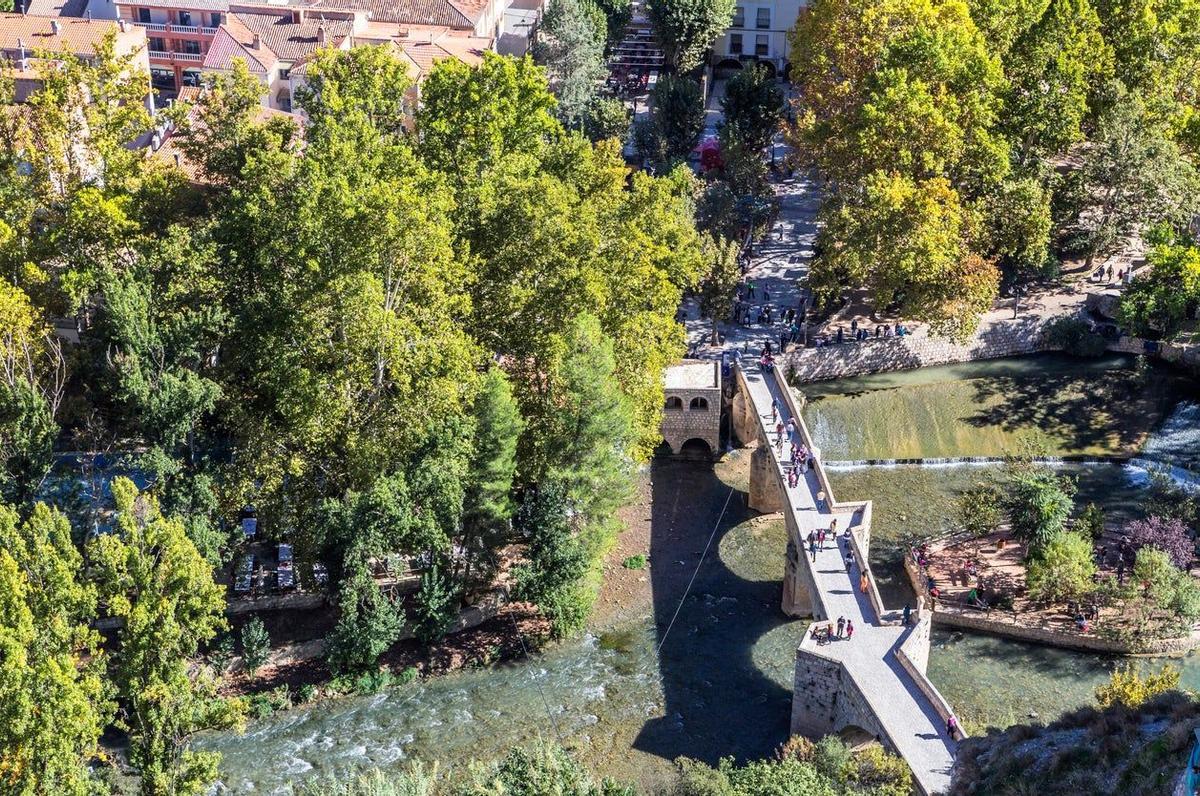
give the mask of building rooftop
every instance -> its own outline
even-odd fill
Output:
[[[252,35],[257,34],[261,42],[282,60],[290,62],[299,62],[321,46],[331,46],[340,41],[352,31],[352,21],[345,19],[322,19],[307,15],[299,22],[295,22],[290,11],[274,12],[264,10],[260,12],[250,12],[238,10],[229,15],[241,22]],[[321,42],[323,27],[324,43]]]
[[[87,56],[94,55],[97,47],[109,33],[115,33],[117,40],[117,52],[122,53],[134,52],[146,46],[146,35],[144,30],[136,26],[128,25],[123,27],[115,20],[92,20],[64,17],[43,17],[9,13],[0,13],[0,50],[15,51],[24,48],[30,56],[41,51]]]
[[[678,364],[668,367],[664,372],[664,385],[667,390],[720,389],[720,362],[710,361],[686,360]]]
[[[26,15],[46,17],[73,17],[80,18],[85,16],[89,0],[30,0],[24,12]]]

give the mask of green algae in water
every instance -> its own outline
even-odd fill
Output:
[[[1111,356],[1089,361],[1055,354],[944,366],[803,385],[800,389],[809,399],[803,414],[824,459],[883,459],[1005,455],[1034,439],[1047,445],[1051,455],[1129,455],[1138,451],[1148,435],[1182,397],[1195,391],[1189,382],[1162,366],[1139,367],[1133,357]]]
[[[787,541],[786,525],[782,519],[764,518],[740,524],[724,534],[719,544],[718,554],[721,561],[735,575],[747,581],[760,581],[782,582]]]

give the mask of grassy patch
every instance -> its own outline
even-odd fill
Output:
[[[647,555],[639,553],[628,557],[621,563],[623,567],[630,570],[640,570],[645,568],[647,564]]]

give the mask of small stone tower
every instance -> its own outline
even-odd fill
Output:
[[[664,439],[674,454],[688,453],[705,454],[715,459],[720,451],[720,426],[722,403],[721,368],[719,361],[686,360],[665,370],[664,374],[665,404],[661,428]]]

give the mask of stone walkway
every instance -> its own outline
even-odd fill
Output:
[[[838,540],[817,551],[813,572],[827,617],[845,617],[856,625],[853,640],[838,640],[818,648],[807,636],[800,646],[843,663],[863,693],[878,721],[883,725],[899,753],[905,758],[924,793],[940,793],[949,787],[956,743],[947,736],[945,725],[936,708],[897,659],[894,652],[913,628],[882,623],[867,595],[858,590],[858,566],[849,574],[844,563],[845,542]],[[822,510],[816,507],[816,494],[822,489],[815,471],[810,470],[796,488],[787,488],[785,510],[794,514],[800,538],[794,541],[808,561],[808,553],[804,541],[809,530],[828,527],[836,515],[840,532],[852,525],[853,512],[831,513],[832,494]],[[744,368],[745,380],[764,438],[774,442],[776,421],[772,420],[771,401],[776,399],[780,421],[786,423],[790,416],[777,379],[749,366]],[[776,446],[771,446],[772,460],[784,484],[786,479]],[[804,443],[801,420],[797,418],[796,443]],[[785,440],[783,450],[791,450]]]

